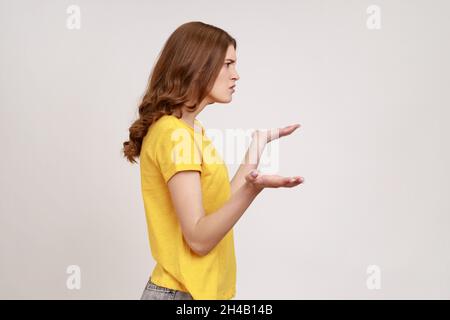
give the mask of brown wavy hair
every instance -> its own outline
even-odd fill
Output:
[[[223,65],[227,49],[232,44],[236,50],[236,40],[223,30],[217,27],[198,21],[193,21],[181,25],[171,34],[161,51],[150,75],[147,88],[138,107],[139,117],[134,121],[129,129],[129,140],[123,143],[123,153],[129,162],[136,163],[135,158],[139,157],[143,140],[149,129],[150,125],[166,114],[171,115],[178,109],[182,112],[181,107],[185,106],[190,112],[195,111],[200,103],[212,89],[215,81]]]

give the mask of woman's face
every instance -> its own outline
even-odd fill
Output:
[[[231,101],[234,90],[229,88],[236,84],[236,81],[240,78],[236,70],[236,53],[234,48],[231,44],[227,50],[223,66],[214,84],[213,88],[209,94],[210,99],[214,102],[223,103],[227,103]]]

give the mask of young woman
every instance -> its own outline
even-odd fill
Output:
[[[227,168],[211,141],[205,134],[205,127],[195,118],[207,105],[215,103],[229,103],[232,99],[233,88],[239,78],[236,68],[236,41],[225,30],[197,21],[183,24],[174,31],[166,42],[152,71],[148,86],[139,108],[139,117],[129,129],[129,141],[124,142],[123,155],[133,164],[138,156],[140,160],[142,194],[146,213],[150,249],[156,264],[140,299],[173,299],[232,299],[236,293],[236,266],[234,246],[233,227],[256,197],[264,188],[295,187],[304,181],[301,177],[283,177],[276,175],[260,175],[256,169],[265,145],[276,138],[288,135],[298,128],[298,124],[279,129],[253,132],[251,142],[244,159],[235,175],[230,182]]]

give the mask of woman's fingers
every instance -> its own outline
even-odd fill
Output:
[[[293,187],[299,185],[299,184],[304,182],[304,179],[305,178],[297,176],[299,177],[293,177],[288,179],[290,180],[286,183],[285,187]]]
[[[259,140],[267,143],[277,139],[284,136],[290,135],[290,134],[301,126],[300,124],[292,124],[294,125],[290,125],[283,128],[275,128],[263,131],[259,130],[255,130],[252,134],[252,138],[255,138]]]
[[[300,176],[290,177],[284,177],[277,175],[264,175],[260,174],[257,170],[253,170],[246,176],[246,180],[250,183],[254,184],[256,186],[264,188],[294,187],[301,183],[305,180]]]
[[[290,135],[290,134],[301,126],[300,124],[295,124],[282,128],[279,129],[279,135],[280,137],[288,135]]]
[[[298,185],[303,182],[303,178],[299,176],[295,177],[283,177],[277,176],[279,177],[279,181],[278,186],[281,187],[293,187]]]

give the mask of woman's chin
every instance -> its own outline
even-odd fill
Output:
[[[230,96],[228,97],[224,97],[220,99],[216,99],[216,102],[219,103],[228,103],[232,101],[232,97]]]

